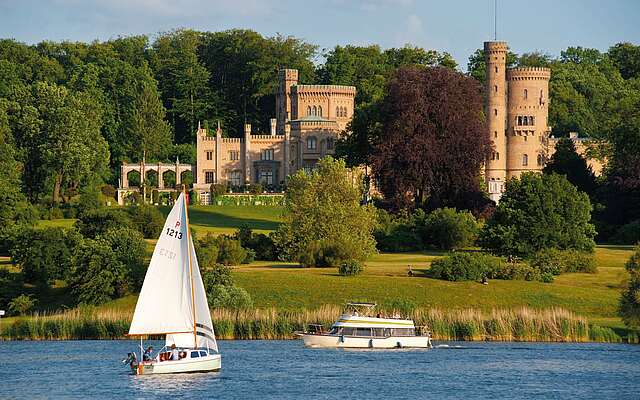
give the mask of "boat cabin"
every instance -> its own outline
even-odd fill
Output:
[[[344,327],[334,326],[328,334],[335,335],[353,336],[364,337],[392,337],[415,336],[415,328],[378,328],[356,327]]]
[[[193,359],[207,356],[210,354],[205,350],[199,349],[197,350],[189,349],[187,350],[179,350],[179,359],[181,360],[187,358]],[[171,361],[171,355],[172,355],[171,351],[163,351],[161,350],[156,358],[160,362],[167,361]]]

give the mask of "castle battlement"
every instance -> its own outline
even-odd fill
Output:
[[[242,138],[220,138],[222,139],[222,143],[243,143],[244,141],[244,139]]]
[[[518,67],[507,70],[507,79],[510,80],[549,80],[551,72],[549,68],[543,67]]]
[[[494,53],[506,53],[508,50],[508,46],[507,42],[503,41],[486,41],[488,42],[484,42],[484,50],[485,52]]]
[[[250,138],[251,138],[252,142],[254,140],[270,140],[276,142],[283,140],[284,136],[285,135],[277,135],[257,134],[252,134]]]
[[[355,96],[356,92],[355,86],[331,85],[296,85],[292,87],[292,92],[293,92],[299,95],[311,94],[314,95],[327,95],[342,94],[351,96]]]

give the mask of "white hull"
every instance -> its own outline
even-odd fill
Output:
[[[305,347],[324,348],[377,348],[381,349],[398,348],[428,348],[432,347],[430,338],[428,336],[376,337],[363,337],[314,334],[301,334]]]
[[[132,372],[137,375],[156,374],[194,373],[195,372],[213,372],[221,370],[221,354],[212,354],[208,356],[196,358],[187,358],[176,361],[165,361],[159,362],[155,361],[149,362],[144,362],[137,366],[132,366]]]

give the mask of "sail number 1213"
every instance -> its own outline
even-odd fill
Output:
[[[175,238],[179,240],[181,240],[183,235],[179,230],[176,230],[168,227],[167,230],[167,235]]]

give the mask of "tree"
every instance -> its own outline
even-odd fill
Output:
[[[619,313],[626,325],[636,329],[640,328],[640,246],[636,246],[634,253],[624,266],[629,274],[629,279],[626,287],[621,297],[619,307]]]
[[[138,205],[129,207],[128,211],[130,218],[137,230],[143,234],[144,238],[150,239],[154,239],[158,238],[164,225],[165,219],[162,213],[157,209],[159,208],[149,205]]]
[[[331,247],[333,252],[341,255],[342,260],[334,258],[335,262],[341,261],[345,258],[362,261],[375,252],[375,241],[372,234],[375,223],[375,210],[371,205],[364,206],[360,204],[361,195],[360,186],[353,184],[348,171],[343,160],[335,160],[329,156],[319,161],[314,172],[308,173],[302,170],[291,176],[287,186],[284,219],[278,230],[275,240],[283,258],[300,261],[307,255],[310,246],[321,242]]]
[[[75,247],[82,242],[82,237],[76,232],[72,230],[67,231],[61,228],[51,228],[37,229],[33,228],[21,231],[11,250],[12,263],[21,267],[25,282],[37,285],[40,290],[46,290],[53,279],[66,279],[72,268],[72,257]]]
[[[461,248],[469,246],[473,244],[478,234],[479,229],[476,220],[471,213],[467,211],[458,212],[452,208],[443,208],[432,211],[426,219],[424,229],[426,234],[425,243],[434,245],[443,250],[448,250]]]
[[[633,43],[623,42],[625,43],[619,43],[609,49],[608,54],[620,72],[621,76],[625,79],[637,78],[640,77],[640,46],[631,44]]]
[[[172,143],[172,137],[170,128],[168,124],[165,120],[165,110],[161,103],[154,83],[144,81],[140,83],[132,118],[132,123],[130,129],[130,135],[134,138],[133,143],[136,149],[140,150],[151,160],[160,160],[165,158],[170,150]]]
[[[586,193],[591,196],[593,195],[596,187],[595,175],[591,169],[587,164],[585,158],[578,154],[573,141],[568,138],[561,138],[557,143],[555,147],[555,152],[543,170],[544,173],[549,174],[554,173],[566,176],[570,183],[577,187],[581,191]]]
[[[9,303],[9,310],[12,314],[17,315],[24,315],[34,307],[37,302],[31,295],[22,294],[12,299]]]
[[[122,227],[135,228],[136,227],[131,220],[130,216],[124,211],[120,209],[101,208],[84,213],[80,215],[75,225],[76,228],[83,236],[94,239],[100,235],[106,233],[109,229]]]
[[[540,250],[547,248],[570,249],[582,251],[592,251],[595,245],[594,239],[596,231],[590,222],[592,208],[588,196],[584,193],[578,191],[563,175],[542,175],[534,173],[524,173],[517,179],[507,180],[506,189],[493,215],[485,225],[480,235],[480,243],[482,247],[500,255],[529,256]]]
[[[480,168],[491,150],[490,140],[486,133],[486,126],[482,116],[482,101],[480,87],[474,80],[459,73],[443,68],[404,67],[398,70],[390,84],[382,108],[383,126],[381,135],[374,145],[374,152],[370,158],[373,172],[378,180],[380,189],[395,208],[409,208],[426,206],[433,209],[445,206],[468,208],[467,202],[470,193],[479,192],[479,178]]]

